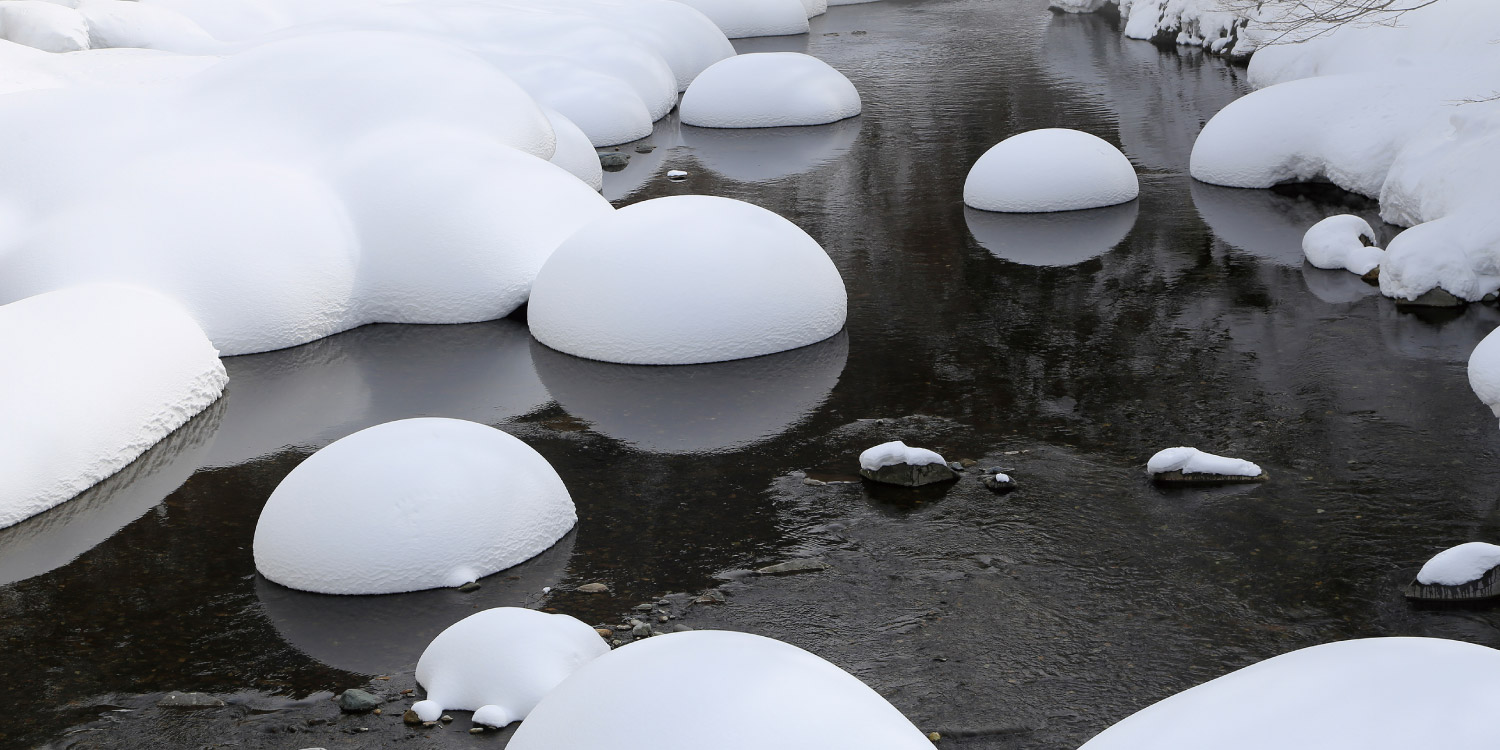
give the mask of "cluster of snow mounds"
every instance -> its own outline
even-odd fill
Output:
[[[711,736],[712,746],[726,750],[812,750],[931,750],[932,742],[887,701],[855,677],[811,653],[780,641],[744,633],[705,630],[671,634],[634,642],[589,662],[545,696],[511,738],[510,750],[552,750],[556,748],[599,748],[647,745],[664,750],[699,750]]]
[[[807,0],[676,0],[681,3],[702,12],[730,39],[754,37],[793,35],[807,33],[809,29],[808,19],[812,16]]]
[[[1441,551],[1422,566],[1416,578],[1420,584],[1456,586],[1478,580],[1490,570],[1500,565],[1500,546],[1481,542],[1470,542]]]
[[[1474,350],[1470,356],[1467,367],[1468,378],[1472,389],[1482,402],[1489,406],[1497,417],[1500,417],[1500,328],[1487,335]]]
[[[908,447],[903,441],[891,441],[870,448],[862,452],[859,458],[861,468],[870,471],[874,471],[884,467],[904,464],[914,466],[933,464],[946,464],[945,459],[939,454],[928,449]]]
[[[818,58],[793,52],[743,54],[718,62],[704,71],[684,93],[680,108],[681,121],[688,125],[718,128],[744,128],[821,125],[856,116],[862,111],[861,99],[853,84],[841,73]]]
[[[733,199],[707,196],[674,196],[639,202],[583,227],[556,249],[536,277],[528,308],[528,324],[537,341],[563,352],[591,359],[630,364],[695,364],[753,357],[805,346],[831,337],[844,327],[848,297],[840,274],[823,248],[794,224],[768,210]]]
[[[585,664],[609,651],[609,647],[592,627],[568,615],[545,613],[517,607],[500,607],[473,614],[445,629],[426,647],[416,667],[416,678],[428,696],[411,707],[423,721],[437,721],[446,710],[474,710],[473,723],[497,727],[524,719],[547,693]]]
[[[1261,468],[1252,462],[1208,453],[1189,447],[1175,447],[1162,450],[1152,456],[1147,465],[1147,474],[1152,476],[1177,471],[1187,474],[1205,474],[1209,475],[1255,477],[1262,474]]]
[[[147,290],[115,285],[86,285],[40,295],[0,307],[0,426],[0,529],[61,504],[117,472],[214,402],[222,393],[228,378],[213,346],[185,310],[167,298]]]
[[[999,212],[1050,212],[1096,208],[1128,202],[1138,197],[1139,185],[1133,166],[1118,149],[1096,136],[1071,129],[1048,128],[1024,132],[1007,138],[985,152],[972,167],[966,179],[963,195],[965,204],[976,209]]]
[[[1359,274],[1365,274],[1379,266],[1384,258],[1385,252],[1380,248],[1375,246],[1376,236],[1369,223],[1360,217],[1346,214],[1329,217],[1318,222],[1305,233],[1302,243],[1304,253],[1309,263],[1318,268],[1327,269],[1343,269]]]
[[[547,549],[576,524],[576,512],[568,491],[546,459],[517,438],[485,425],[449,418],[415,418],[377,425],[335,441],[301,463],[280,483],[263,508],[255,530],[253,548],[256,568],[269,580],[294,589],[331,594],[385,594],[461,585],[523,562]]]
[[[1260,662],[1165,699],[1130,716],[1089,740],[1079,750],[1203,750],[1264,750],[1268,748],[1317,748],[1321,750],[1408,750],[1419,747],[1477,750],[1495,747],[1493,728],[1471,717],[1486,716],[1500,698],[1500,650],[1447,639],[1398,637],[1343,641],[1306,648]]]

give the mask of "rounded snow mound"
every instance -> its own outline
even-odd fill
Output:
[[[1253,477],[1258,476],[1263,472],[1259,466],[1251,462],[1204,452],[1190,447],[1173,447],[1158,452],[1147,462],[1147,475],[1154,475],[1176,471],[1180,471],[1184,474],[1206,474],[1224,476],[1240,476]]]
[[[1492,409],[1496,416],[1500,418],[1500,328],[1487,335],[1470,354],[1467,370],[1471,387],[1480,400]]]
[[[551,750],[555,748],[603,748],[648,744],[658,750],[699,750],[708,736],[722,739],[715,746],[735,750],[755,748],[825,748],[871,750],[931,750],[933,744],[894,707],[856,678],[819,657],[788,644],[761,636],[725,631],[691,631],[652,638],[621,647],[588,663],[546,695],[512,737],[509,750]]]
[[[716,63],[701,73],[684,94],[680,109],[681,121],[688,125],[719,128],[746,128],[821,125],[859,115],[862,107],[858,91],[844,75],[818,58],[795,52],[740,54]]]
[[[869,448],[861,453],[859,460],[862,469],[873,471],[883,467],[904,464],[915,466],[934,464],[946,464],[945,459],[939,454],[928,449],[909,447],[902,441],[892,441]]]
[[[1374,246],[1376,238],[1373,230],[1365,219],[1352,215],[1338,215],[1321,220],[1307,231],[1302,240],[1302,247],[1308,262],[1318,268],[1327,269],[1344,269],[1362,275],[1379,266],[1385,254],[1381,248]]]
[[[1457,586],[1477,580],[1490,570],[1500,565],[1500,546],[1481,542],[1470,542],[1447,549],[1434,556],[1420,570],[1416,579],[1420,584]]]
[[[1050,128],[1024,132],[1008,138],[991,148],[977,160],[969,172],[964,188],[964,202],[971,207],[988,211],[1027,213],[1077,210],[1115,205],[1135,199],[1139,192],[1138,180],[1130,162],[1120,151],[1100,138],[1080,131],[1058,128]]]
[[[848,297],[837,269],[819,244],[791,222],[763,208],[727,198],[704,196],[674,196],[636,203],[590,223],[561,244],[541,268],[532,287],[528,311],[529,327],[539,342],[563,352],[591,359],[630,364],[694,364],[752,357],[802,347],[830,337],[844,327]]]
[[[427,698],[411,707],[425,721],[435,721],[447,710],[475,710],[474,723],[498,727],[524,719],[547,693],[585,664],[609,651],[609,647],[592,627],[568,615],[545,613],[519,607],[499,607],[472,614],[442,631],[423,652],[416,669],[416,677],[427,693]]]
[[[753,37],[803,34],[809,31],[808,12],[802,0],[677,0],[701,12],[717,25],[729,39]]]
[[[57,3],[40,0],[8,0],[0,4],[0,39],[35,48],[47,52],[62,53],[90,49],[89,23],[77,9]]]
[[[1203,750],[1263,750],[1267,748],[1317,748],[1321,750],[1408,750],[1415,747],[1486,748],[1494,745],[1493,728],[1460,717],[1485,716],[1500,699],[1500,681],[1493,677],[1500,668],[1500,650],[1446,639],[1397,637],[1355,640],[1319,645],[1272,658],[1169,697],[1130,716],[1085,743],[1080,750]],[[1455,717],[1450,721],[1433,721],[1437,717]]]
[[[567,489],[547,460],[520,440],[483,424],[447,418],[417,418],[386,423],[357,432],[324,447],[290,472],[272,494],[261,513],[254,536],[255,567],[269,580],[294,589],[333,594],[384,594],[460,585],[525,561],[548,548],[576,524],[576,512]]]
[[[132,287],[109,284],[70,287],[0,306],[0,351],[5,363],[0,369],[0,498],[0,529],[59,505],[119,471],[216,400],[228,379],[214,347],[186,310],[161,294]]]

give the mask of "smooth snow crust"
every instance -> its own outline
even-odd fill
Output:
[[[1419,583],[1454,586],[1477,580],[1490,570],[1500,565],[1500,546],[1481,542],[1469,542],[1441,551],[1422,566],[1416,578]]]
[[[629,364],[691,364],[745,358],[797,348],[828,338],[843,328],[847,310],[847,294],[837,269],[820,245],[794,224],[766,209],[736,200],[707,196],[675,196],[645,201],[623,208],[580,229],[557,248],[536,276],[528,308],[528,323],[535,338],[550,347],[580,357]]]
[[[448,418],[417,418],[386,423],[357,432],[326,446],[297,466],[277,487],[262,510],[254,535],[255,567],[269,580],[291,588],[329,594],[382,594],[461,585],[525,561],[550,547],[576,523],[576,512],[567,489],[547,460],[520,440],[486,425]]]
[[[1147,474],[1152,475],[1174,471],[1181,471],[1186,474],[1195,473],[1229,476],[1259,476],[1262,472],[1259,466],[1248,461],[1211,454],[1189,447],[1175,447],[1162,450],[1151,457],[1147,465]]]
[[[1364,274],[1379,266],[1384,257],[1384,251],[1372,245],[1377,240],[1373,230],[1363,218],[1351,215],[1338,215],[1321,220],[1305,233],[1302,243],[1304,253],[1309,263],[1321,269],[1343,269],[1358,274]]]
[[[1024,132],[1007,138],[984,153],[972,167],[964,184],[963,199],[968,206],[981,210],[1001,212],[1044,212],[1077,210],[1115,205],[1135,199],[1140,190],[1133,166],[1120,151],[1100,138],[1080,131],[1060,128],[1048,128]]]
[[[862,106],[859,94],[847,77],[818,58],[795,52],[742,54],[716,63],[701,74],[683,94],[680,111],[681,121],[688,125],[719,128],[744,128],[821,125],[859,115]]]
[[[931,750],[933,744],[894,707],[856,678],[819,657],[783,642],[750,634],[721,631],[694,631],[664,635],[632,643],[592,660],[546,695],[511,737],[510,750],[554,750],[558,748],[652,747],[658,750],[700,750],[707,744],[718,750]]]
[[[1471,387],[1479,399],[1493,410],[1495,416],[1500,417],[1500,328],[1496,328],[1483,338],[1470,355],[1467,367],[1467,373]]]
[[[550,614],[517,607],[498,607],[473,614],[445,629],[424,650],[416,668],[416,679],[427,692],[427,699],[412,706],[424,720],[435,720],[448,710],[474,710],[473,723],[497,727],[525,719],[544,696],[583,665],[609,651],[609,647],[592,627],[565,614]]]
[[[7,527],[60,504],[122,469],[220,397],[228,378],[216,350],[185,309],[163,296],[143,289],[114,285],[86,285],[35,296],[0,307],[0,426],[0,527]]]
[[[729,39],[753,37],[790,35],[807,33],[809,13],[803,0],[676,0],[681,3],[700,11],[718,26]]]
[[[934,464],[946,464],[944,458],[936,452],[926,449],[909,447],[901,441],[891,441],[870,448],[862,452],[859,458],[861,468],[872,472],[883,467],[904,464],[915,466]]]
[[[1495,746],[1494,732],[1485,722],[1465,720],[1461,717],[1487,716],[1500,699],[1500,651],[1464,642],[1432,638],[1372,638],[1319,645],[1274,657],[1174,695],[1131,715],[1085,743],[1080,750],[1204,750],[1265,750],[1269,748],[1316,748],[1320,750],[1410,750],[1414,748],[1445,748],[1451,750],[1485,750]]]

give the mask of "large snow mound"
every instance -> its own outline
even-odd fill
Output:
[[[673,196],[636,203],[587,225],[559,246],[540,270],[532,289],[527,318],[533,335],[544,345],[581,357],[630,364],[691,364],[745,358],[797,348],[828,338],[843,328],[847,310],[847,294],[837,268],[819,244],[791,222],[759,206],[725,198],[705,196]]]
[[[0,486],[0,527],[7,527],[62,503],[119,471],[216,400],[228,380],[215,348],[186,311],[170,300],[151,291],[115,285],[88,285],[47,293],[0,306],[0,348],[5,364],[0,370]]]
[[[565,614],[550,614],[517,607],[500,607],[473,614],[445,629],[424,650],[416,668],[416,679],[426,691],[427,698],[412,707],[423,720],[437,720],[445,710],[475,710],[474,722],[499,727],[525,718],[545,695],[583,665],[609,651],[609,647],[592,627]]]
[[[741,128],[822,125],[858,115],[861,111],[860,96],[851,82],[841,73],[818,58],[795,52],[740,54],[714,64],[697,78],[682,97],[680,116],[684,124],[703,127]]]
[[[1406,750],[1422,747],[1479,750],[1495,747],[1494,731],[1484,723],[1464,718],[1486,716],[1500,698],[1500,651],[1464,642],[1429,638],[1374,638],[1325,644],[1274,657],[1169,697],[1124,719],[1084,744],[1080,750],[1203,750],[1264,750],[1268,748],[1317,748],[1321,750]]]
[[[710,736],[715,750],[931,750],[933,744],[894,707],[858,679],[820,658],[787,643],[749,634],[720,631],[693,631],[650,638],[619,648],[588,663],[546,695],[510,739],[510,750],[647,746],[665,750],[700,750]]]
[[[1423,565],[1416,577],[1418,583],[1429,585],[1441,585],[1456,586],[1477,580],[1490,570],[1500,565],[1500,546],[1481,542],[1470,542],[1453,547],[1440,552]]]
[[[357,432],[328,445],[300,464],[280,483],[263,508],[254,534],[255,567],[268,579],[291,588],[329,594],[382,594],[461,585],[527,560],[548,548],[576,524],[576,513],[569,492],[545,458],[518,439],[486,425],[448,418],[416,418],[387,423]]]
[[[945,459],[939,454],[928,449],[908,447],[903,441],[890,441],[865,450],[861,453],[859,460],[861,468],[870,471],[875,471],[883,467],[904,464],[914,466],[933,464],[946,464]]]
[[[716,24],[729,39],[739,38],[801,34],[809,32],[808,11],[801,0],[677,0],[683,4],[700,11]]]
[[[1120,151],[1102,139],[1084,132],[1060,128],[1048,128],[1024,132],[1007,138],[986,151],[970,169],[962,194],[965,204],[977,209],[1001,212],[1044,212],[1077,210],[1115,205],[1135,199],[1140,190],[1133,166]]]
[[[1384,251],[1374,245],[1376,237],[1372,228],[1363,218],[1348,214],[1329,217],[1320,221],[1307,230],[1302,241],[1302,247],[1308,262],[1318,268],[1327,269],[1344,269],[1359,274],[1364,274],[1379,266],[1384,257]]]
[[[1500,418],[1500,329],[1496,329],[1487,335],[1472,352],[1468,361],[1467,372],[1471,387],[1480,400],[1492,409],[1496,416]]]
[[[1186,474],[1207,474],[1225,476],[1259,476],[1262,472],[1259,466],[1248,461],[1211,454],[1189,447],[1175,447],[1162,450],[1152,456],[1147,465],[1147,474],[1153,475],[1175,471],[1180,471]]]

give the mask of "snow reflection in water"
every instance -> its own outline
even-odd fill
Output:
[[[966,208],[964,214],[969,229],[977,241],[995,257],[1028,266],[1072,266],[1105,254],[1124,240],[1136,222],[1139,201],[1133,200],[1116,206],[1076,211],[1040,213],[998,213]]]
[[[746,182],[772,181],[808,172],[838,159],[848,153],[860,134],[862,118],[857,117],[829,124],[816,126],[736,129],[724,129],[681,126],[680,131],[682,140],[702,166],[726,178]]]

